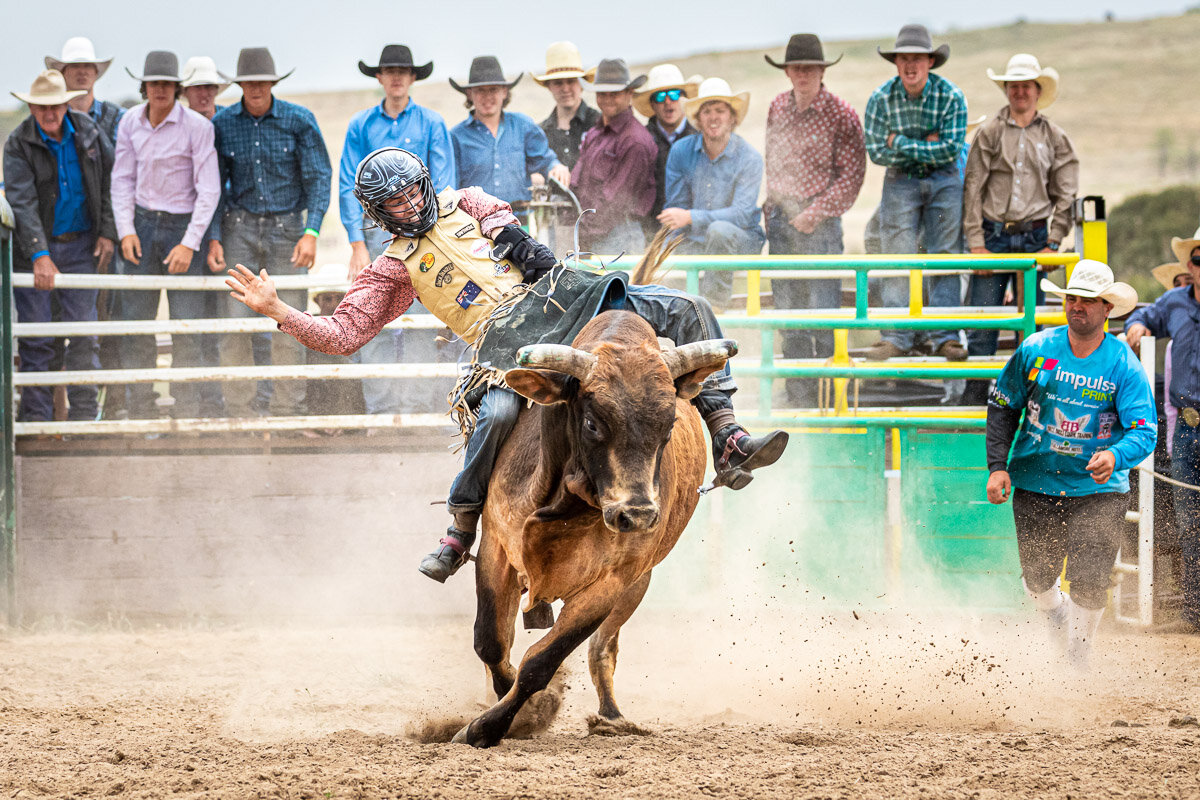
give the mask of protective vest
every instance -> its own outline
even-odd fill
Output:
[[[439,218],[432,228],[416,240],[398,236],[385,252],[404,263],[421,303],[466,343],[473,343],[478,334],[478,324],[488,316],[502,298],[522,281],[522,274],[507,260],[494,261],[491,257],[493,242],[482,233],[479,221],[457,207],[458,193],[449,188],[439,195]]]

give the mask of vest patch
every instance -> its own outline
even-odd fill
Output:
[[[469,308],[473,301],[480,294],[481,289],[477,284],[469,280],[456,297],[456,303],[465,309]]]
[[[485,238],[482,238],[471,246],[470,252],[477,257],[485,257],[490,254],[492,247],[491,241]]]
[[[495,262],[494,274],[498,276],[508,273],[511,269],[510,263],[503,261]]]
[[[428,272],[433,267],[435,260],[433,253],[426,253],[421,257],[419,264],[419,269],[421,273]]]
[[[453,237],[460,238],[474,231],[474,225],[466,225],[454,232]]]
[[[452,273],[454,269],[454,264],[447,264],[439,271],[435,279],[435,286],[439,288],[443,287],[452,281]]]

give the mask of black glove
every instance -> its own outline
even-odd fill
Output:
[[[524,283],[532,284],[556,265],[557,260],[550,249],[526,233],[519,225],[507,225],[494,238],[495,245],[491,256],[495,260],[507,259],[517,265],[521,271]]]

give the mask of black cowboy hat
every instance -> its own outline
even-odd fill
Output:
[[[909,24],[902,27],[891,50],[886,51],[877,47],[877,52],[886,60],[895,63],[896,55],[903,53],[921,53],[933,56],[933,61],[931,69],[936,69],[943,65],[949,58],[950,49],[948,44],[943,44],[937,48],[933,48],[931,35],[925,26],[917,24]]]
[[[505,78],[500,64],[497,57],[490,56],[480,56],[473,59],[470,68],[467,83],[460,85],[453,78],[449,78],[450,85],[459,92],[463,92],[467,89],[488,86],[506,86],[510,89],[518,83],[524,73],[518,73],[517,77],[510,82]]]
[[[782,69],[789,65],[815,65],[827,67],[837,63],[842,59],[842,53],[834,61],[826,61],[820,39],[814,34],[801,33],[792,35],[788,43],[782,63],[774,61],[769,55],[764,55],[764,59],[771,65],[777,68]]]
[[[423,80],[429,77],[433,68],[433,61],[429,62],[421,66],[414,65],[411,52],[408,46],[400,44],[391,44],[384,46],[376,66],[370,66],[360,59],[357,66],[361,73],[369,77],[376,77],[383,67],[404,67],[412,70],[416,80]]]

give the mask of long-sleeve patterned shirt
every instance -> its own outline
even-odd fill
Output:
[[[793,202],[802,208],[799,217],[816,221],[840,217],[853,205],[862,187],[866,164],[863,128],[858,116],[849,103],[833,95],[823,85],[809,107],[800,112],[791,89],[780,94],[771,102],[767,120],[765,169],[768,203]]]
[[[1078,187],[1079,163],[1070,140],[1062,129],[1038,113],[1024,129],[1013,122],[1010,109],[1006,106],[980,128],[971,146],[965,173],[963,222],[968,247],[984,247],[983,218],[998,222],[1019,222],[1050,219],[1048,241],[1061,242],[1071,230],[1073,223],[1073,206]]]
[[[967,104],[963,92],[951,82],[931,72],[921,95],[915,99],[909,96],[898,76],[887,81],[873,92],[866,107],[864,118],[865,145],[872,161],[883,166],[899,168],[911,177],[924,177],[939,168],[955,162],[961,151],[965,138],[967,123]],[[928,134],[937,134],[937,141],[925,141]],[[890,133],[896,134],[890,147],[887,142]]]
[[[293,309],[279,326],[280,330],[294,337],[310,349],[334,355],[352,354],[376,336],[384,326],[404,313],[418,297],[402,260],[383,254],[357,276],[348,291],[331,316],[316,316]],[[483,234],[491,239],[503,226],[518,224],[509,204],[488,194],[478,187],[459,189],[457,207],[479,221]]]
[[[214,117],[222,186],[225,192],[222,198],[222,213],[233,206],[258,215],[306,210],[306,227],[319,231],[330,202],[332,167],[323,137],[313,114],[302,106],[273,98],[271,106],[261,118],[251,116],[240,101],[220,110]],[[213,234],[216,239],[220,235],[218,218]]]
[[[136,106],[120,119],[110,189],[118,237],[134,234],[134,206],[176,214],[191,214],[191,219],[181,243],[193,250],[198,250],[220,199],[220,185],[213,125],[202,116],[176,102],[166,118],[156,127],[151,126],[147,117],[147,104]]]
[[[654,172],[657,147],[650,133],[635,118],[631,108],[619,114],[608,124],[601,121],[585,135],[581,148],[580,157],[572,172],[571,184],[583,208],[594,208],[597,213],[584,215],[580,224],[581,232],[591,238],[602,236],[627,220],[646,216],[654,203],[656,182]]]

